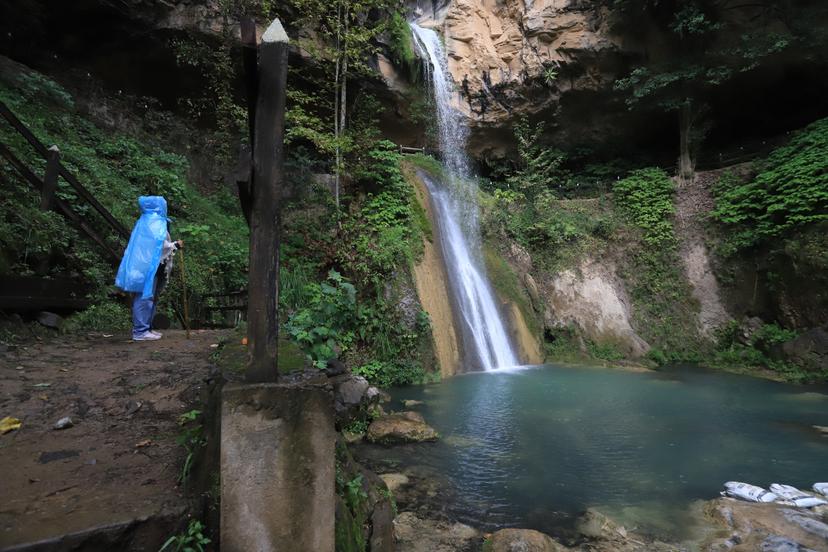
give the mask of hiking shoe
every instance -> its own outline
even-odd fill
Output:
[[[150,341],[157,340],[161,338],[161,334],[156,334],[150,331],[139,334],[133,334],[132,341]]]
[[[159,338],[160,338],[164,335],[161,333],[153,330],[149,330],[148,333],[156,336]]]

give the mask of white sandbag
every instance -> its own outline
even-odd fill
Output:
[[[808,508],[828,504],[827,501],[800,490],[792,486],[783,484],[770,484],[770,491],[777,495],[781,498],[792,503],[795,507]]]
[[[731,482],[724,483],[724,485],[728,496],[752,502],[774,502],[778,499],[777,495],[772,492],[757,486],[741,482]]]
[[[813,490],[823,495],[828,496],[828,482],[818,482],[813,485]]]

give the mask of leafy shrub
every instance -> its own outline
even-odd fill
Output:
[[[591,356],[600,359],[608,361],[615,361],[623,359],[625,357],[613,343],[596,343],[591,341],[587,343],[587,348]]]
[[[377,361],[375,360],[353,369],[353,373],[363,376],[372,384],[381,387],[388,387],[414,384],[423,382],[426,377],[421,365],[417,361],[409,360],[396,362],[390,361]]]
[[[379,141],[369,153],[370,162],[365,164],[354,176],[371,191],[358,204],[358,210],[344,221],[342,236],[344,240],[336,250],[337,260],[361,288],[380,288],[402,260],[412,261],[420,246],[423,228],[422,217],[414,207],[416,201],[412,188],[405,180],[400,168],[400,157],[393,142]]]
[[[757,165],[758,175],[748,182],[740,182],[729,174],[723,175],[715,189],[716,207],[712,214],[714,218],[729,228],[727,243],[731,252],[761,244],[771,239],[787,235],[804,226],[828,220],[828,154],[828,117],[814,123],[798,134],[786,145],[773,151],[767,159]]]
[[[337,348],[345,351],[354,339],[354,328],[357,314],[356,307],[356,291],[353,285],[343,278],[338,272],[331,270],[326,281],[319,284],[308,284],[305,289],[308,304],[290,316],[285,327],[293,339],[305,352],[318,368],[324,368],[329,360],[337,355]]]
[[[390,17],[388,25],[388,32],[390,39],[389,44],[393,61],[399,66],[409,69],[409,74],[413,74],[415,63],[417,59],[414,50],[411,31],[404,15],[396,10]]]
[[[122,304],[112,301],[108,301],[92,305],[84,310],[73,315],[65,320],[61,330],[68,333],[86,330],[99,331],[120,331],[129,329],[131,325],[131,315],[129,309]]]
[[[186,531],[180,534],[170,537],[162,546],[158,552],[204,552],[206,545],[210,544],[211,540],[204,535],[205,527],[199,520],[191,519]]]
[[[561,151],[545,147],[542,143],[541,138],[545,129],[542,124],[532,125],[524,117],[514,125],[514,132],[520,161],[518,170],[506,180],[510,188],[523,194],[530,200],[542,192],[550,192],[554,189],[564,188],[569,177],[569,173],[561,168],[567,156]]]
[[[183,237],[187,242],[186,254],[190,296],[239,289],[246,281],[248,230],[235,201],[227,201],[227,192],[208,197],[188,182],[189,162],[185,157],[171,151],[170,145],[159,145],[154,139],[165,132],[145,134],[106,129],[95,125],[76,109],[71,94],[54,82],[36,73],[24,72],[0,82],[0,98],[44,144],[58,144],[62,162],[123,225],[130,228],[139,215],[137,197],[143,194],[161,194],[168,198],[173,238]],[[14,171],[0,160],[0,165],[8,176],[8,189],[0,208],[0,271],[32,275],[45,260],[50,268],[47,276],[56,275],[80,278],[93,285],[90,297],[102,303],[112,288],[114,270],[101,255],[101,251],[59,215],[39,211],[39,197]],[[59,180],[57,195],[72,206],[79,216],[111,243],[125,245],[75,193],[66,183]],[[39,175],[46,164],[22,138],[7,125],[0,125],[0,140]],[[171,315],[171,309],[180,307],[180,278],[172,279],[159,307]]]
[[[624,217],[633,226],[641,230],[641,243],[622,264],[622,274],[629,284],[634,306],[633,313],[636,329],[654,348],[650,357],[658,363],[698,360],[702,346],[693,314],[698,310],[698,303],[694,300],[677,254],[677,240],[673,226],[674,205],[673,200],[674,186],[672,181],[662,169],[650,167],[633,171],[613,187],[614,199]]]
[[[644,233],[643,238],[647,244],[657,246],[666,246],[671,247],[676,243],[671,218],[675,210],[673,199],[674,186],[672,181],[662,169],[650,167],[633,171],[624,179],[616,183],[613,189],[615,199],[632,223],[642,229]]]
[[[757,367],[766,368],[781,374],[790,381],[803,381],[813,378],[814,375],[805,373],[792,364],[772,358],[771,353],[775,346],[795,338],[797,332],[780,327],[777,323],[765,324],[756,330],[745,340],[741,326],[737,321],[732,321],[717,331],[716,350],[711,362],[715,366],[733,369],[755,368]]]

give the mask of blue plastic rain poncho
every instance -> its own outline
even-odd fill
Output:
[[[149,299],[153,297],[155,275],[161,260],[163,245],[167,235],[167,202],[162,196],[142,196],[138,198],[141,215],[134,227],[127,247],[116,276],[115,285],[125,291],[142,294],[142,299]]]

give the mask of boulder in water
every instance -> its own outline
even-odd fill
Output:
[[[409,479],[406,475],[399,473],[388,473],[386,474],[379,474],[379,476],[385,483],[391,493],[393,493],[400,487],[409,483]]]
[[[438,433],[426,423],[419,413],[409,411],[407,412],[393,413],[375,419],[369,426],[366,437],[368,441],[376,443],[391,444],[430,441],[438,439]]]
[[[568,549],[557,542],[547,535],[536,530],[524,529],[501,529],[492,535],[484,549],[488,552],[564,552]]]
[[[477,530],[465,524],[440,520],[422,519],[412,512],[401,512],[394,520],[394,527],[397,540],[397,550],[408,552],[444,552],[459,550],[475,550],[481,536]]]

